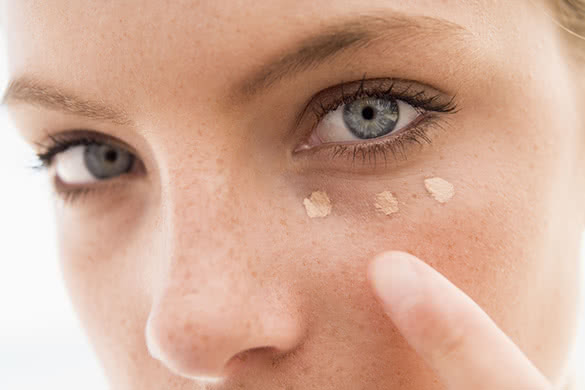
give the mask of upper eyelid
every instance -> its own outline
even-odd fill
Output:
[[[457,112],[459,108],[455,101],[456,95],[450,95],[431,85],[422,83],[416,81],[398,78],[375,78],[367,79],[365,74],[362,79],[341,83],[318,92],[305,106],[295,120],[295,128],[299,127],[301,123],[307,115],[307,111],[312,108],[314,109],[318,103],[323,108],[332,102],[336,103],[326,108],[331,110],[345,103],[346,96],[361,90],[367,94],[373,91],[389,90],[389,94],[408,103],[416,106],[417,102],[412,101],[412,95],[407,95],[408,90],[414,87],[418,88],[417,93],[426,93],[430,94],[436,98],[441,97],[446,112]],[[343,101],[340,101],[339,96],[340,92],[344,94]],[[330,99],[329,103],[324,103],[325,99]],[[317,122],[321,118],[317,118]],[[371,86],[377,83],[377,85]]]
[[[38,158],[46,165],[50,164],[52,159],[59,153],[61,153],[72,147],[80,145],[97,144],[107,144],[127,151],[132,154],[135,158],[140,159],[136,150],[130,145],[114,137],[101,132],[84,129],[74,129],[63,131],[56,134],[47,134],[46,138],[41,142],[36,143],[40,150],[36,153]]]

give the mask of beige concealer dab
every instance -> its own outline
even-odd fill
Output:
[[[390,191],[385,191],[376,195],[376,201],[374,205],[376,209],[382,212],[386,215],[390,215],[399,211],[397,199],[393,195]]]
[[[451,199],[455,195],[455,190],[453,185],[447,181],[438,177],[427,179],[424,182],[426,189],[433,197],[437,201],[441,203],[445,203]]]
[[[311,194],[310,198],[305,198],[303,202],[308,216],[311,218],[325,217],[331,213],[332,206],[330,201],[327,195],[324,191],[316,191]]]

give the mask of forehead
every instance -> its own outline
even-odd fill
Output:
[[[431,28],[424,37],[407,31],[410,18],[429,17],[457,25],[487,52],[488,46],[501,45],[504,41],[511,47],[534,27],[535,10],[530,1],[466,0],[374,0],[366,2],[359,0],[330,1],[294,0],[260,0],[180,1],[134,0],[130,1],[58,0],[49,2],[37,0],[3,0],[4,29],[8,37],[8,65],[13,78],[23,74],[30,74],[76,91],[89,90],[93,96],[110,96],[111,101],[130,102],[142,98],[152,100],[155,91],[160,101],[166,101],[186,86],[203,88],[211,95],[231,88],[241,77],[282,56],[298,42],[324,29],[366,16],[383,19],[398,18],[396,30],[403,29],[407,32],[394,41],[388,36],[385,54],[399,58],[401,53],[423,41],[429,57],[435,54],[432,49],[452,45],[448,35],[434,34]],[[424,55],[418,55],[422,60],[416,65],[424,68]]]
[[[40,0],[3,0],[4,23],[11,42],[18,43],[16,52],[28,51],[26,57],[46,55],[45,60],[56,61],[54,57],[64,51],[77,54],[81,59],[94,53],[104,56],[114,56],[119,60],[137,58],[143,64],[153,57],[166,58],[171,62],[179,52],[183,61],[191,61],[199,67],[208,63],[215,65],[213,58],[247,60],[239,55],[244,52],[250,56],[292,39],[297,35],[310,31],[329,20],[365,14],[376,15],[379,11],[432,16],[445,19],[478,30],[486,28],[485,24],[493,22],[509,13],[496,14],[507,1],[419,0],[376,0],[365,2],[361,0],[327,1],[316,2],[311,0],[229,0],[207,1],[186,0],[176,1],[144,0],[112,1],[78,0],[59,0],[48,2]]]

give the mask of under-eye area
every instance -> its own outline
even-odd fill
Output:
[[[445,203],[449,201],[455,194],[455,189],[453,185],[449,182],[439,177],[435,177],[433,178],[425,179],[424,184],[427,191],[437,202],[441,203]]]
[[[389,191],[384,191],[375,195],[375,201],[374,205],[377,210],[385,215],[390,215],[395,213],[399,211],[399,206],[398,201],[394,195]]]
[[[303,204],[305,208],[307,215],[311,218],[322,218],[328,216],[331,212],[332,207],[331,202],[326,192],[322,191],[316,191],[311,193],[310,197],[303,200]]]

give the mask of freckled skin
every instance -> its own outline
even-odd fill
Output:
[[[366,266],[379,251],[406,250],[436,268],[480,305],[553,383],[560,383],[573,340],[577,309],[579,236],[585,224],[585,175],[585,128],[578,100],[584,98],[570,58],[552,23],[527,1],[453,1],[363,2],[258,1],[172,2],[137,0],[127,2],[4,0],[2,11],[11,76],[34,71],[47,80],[125,109],[137,123],[136,128],[105,125],[26,106],[10,107],[13,120],[31,145],[43,138],[43,129],[85,127],[111,135],[136,148],[149,176],[57,209],[61,261],[71,298],[114,390],[215,389],[192,377],[227,376],[220,390],[247,389],[443,389],[437,378],[407,344],[383,311],[366,280]],[[308,161],[301,170],[289,156],[298,140],[283,141],[296,111],[321,90],[352,78],[360,79],[365,71],[382,76],[423,80],[457,91],[461,109],[442,130],[433,132],[431,145],[408,147],[408,160],[352,171],[343,163]],[[257,100],[228,104],[227,93],[238,80],[296,40],[301,31],[337,15],[356,15],[369,7],[439,17],[469,28],[483,49],[472,56],[436,55],[450,50],[438,41],[431,52],[381,54],[324,68],[275,87]],[[335,211],[325,218],[308,219],[302,200],[318,188],[327,192]],[[425,192],[424,178],[439,176],[455,186],[456,197],[440,205]],[[401,208],[389,218],[372,207],[375,195],[390,188]]]

